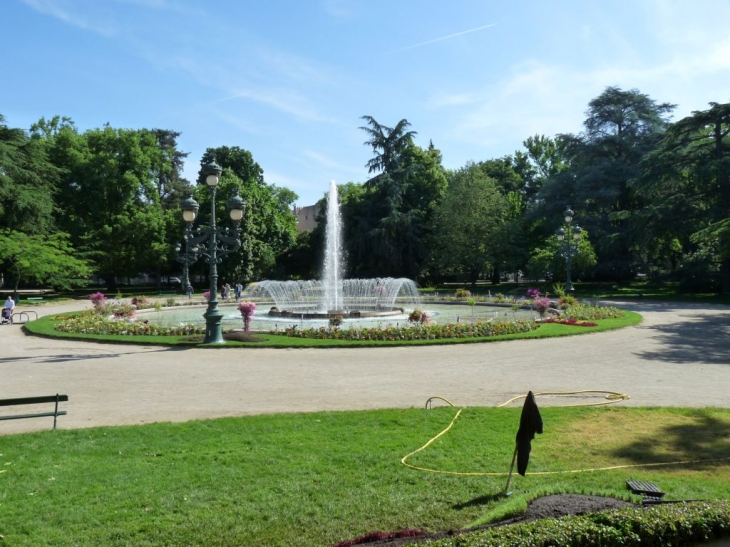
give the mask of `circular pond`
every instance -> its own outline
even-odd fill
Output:
[[[423,303],[421,309],[427,311],[432,323],[441,324],[495,320],[533,319],[537,315],[533,309],[514,309],[508,306],[501,306],[477,304],[473,307],[465,304]],[[267,315],[272,303],[259,303],[251,323],[251,329],[255,331],[264,331],[281,330],[294,325],[300,328],[318,328],[329,324],[328,319],[303,319],[299,317],[275,317]],[[202,315],[206,308],[202,306],[185,306],[145,312],[137,317],[161,326],[174,326],[183,323],[203,326],[205,321]],[[340,328],[356,328],[399,325],[406,324],[410,309],[406,309],[404,313],[386,317],[372,317],[356,319],[344,319]],[[243,328],[243,320],[235,304],[221,303],[218,309],[224,314],[223,329]]]

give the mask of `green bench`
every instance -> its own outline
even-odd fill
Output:
[[[43,300],[43,298],[42,296],[39,296],[35,297],[28,297],[24,300],[35,301],[39,301]]]
[[[55,404],[53,411],[40,412],[24,414],[10,415],[0,415],[0,420],[9,420],[40,417],[47,417],[54,416],[53,429],[56,430],[57,417],[68,413],[64,410],[59,410],[58,406],[60,402],[66,402],[69,400],[67,395],[56,394],[51,396],[45,396],[9,399],[0,399],[0,407],[20,406],[29,405],[37,405],[51,403]]]

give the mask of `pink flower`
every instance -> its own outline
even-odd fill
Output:
[[[255,312],[256,306],[255,302],[244,301],[239,304],[238,309],[242,316],[244,323],[244,330],[249,332],[250,328],[250,323],[253,316]]]

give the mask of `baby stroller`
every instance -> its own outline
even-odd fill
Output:
[[[2,317],[0,321],[0,324],[12,324],[12,309],[8,308],[3,308],[2,311]]]

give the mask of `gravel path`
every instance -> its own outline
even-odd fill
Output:
[[[637,303],[612,303],[643,314],[644,323],[617,331],[564,338],[446,346],[357,349],[178,348],[90,343],[38,338],[24,334],[18,325],[0,327],[0,340],[4,349],[0,362],[0,398],[68,393],[67,415],[59,419],[59,429],[99,426],[187,420],[260,413],[364,409],[423,406],[428,397],[439,395],[458,405],[493,406],[526,392],[604,390],[630,394],[631,399],[619,404],[642,406],[730,407],[730,308],[703,304],[641,302]],[[0,421],[0,434],[48,429],[48,419]],[[34,308],[40,315],[87,307],[88,300],[59,306],[46,305]],[[541,406],[583,402],[585,397],[539,398]]]

